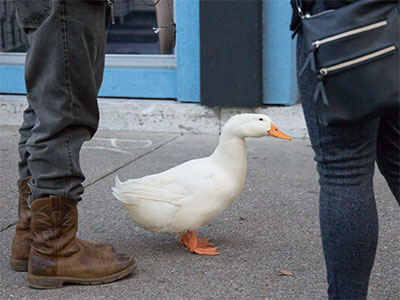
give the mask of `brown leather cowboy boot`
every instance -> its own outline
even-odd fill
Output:
[[[16,225],[16,231],[13,239],[10,263],[12,268],[16,271],[28,271],[28,262],[32,239],[30,233],[30,223],[31,217],[30,210],[28,206],[28,198],[30,194],[30,191],[27,183],[30,177],[26,177],[20,181],[19,186],[18,211],[18,221]]]
[[[36,199],[32,202],[31,209],[31,232],[32,242],[28,268],[28,281],[29,285],[35,288],[57,288],[62,287],[64,283],[91,284],[101,284],[111,282],[124,277],[132,272],[136,269],[136,263],[130,256],[112,252],[102,251],[92,246],[77,239],[76,234],[78,226],[78,216],[77,207],[78,201],[57,196],[51,196],[47,198]]]
[[[31,213],[28,204],[28,200],[30,193],[29,187],[27,183],[31,177],[29,176],[21,180],[19,184],[18,214],[18,221],[16,227],[16,232],[12,243],[11,256],[10,262],[11,266],[15,271],[24,272],[28,272],[28,262],[32,239],[31,240],[30,227]],[[101,243],[93,243],[85,241],[81,241],[84,243],[87,243],[91,246],[97,247],[101,250],[113,252],[115,251],[113,247],[109,245]]]

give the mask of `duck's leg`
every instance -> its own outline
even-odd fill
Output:
[[[184,244],[186,246],[190,245],[189,244],[190,238],[189,233],[185,233],[187,234],[180,236],[179,243]],[[213,245],[212,242],[211,244],[207,238],[197,238],[197,239],[199,246],[208,246]]]
[[[181,236],[179,242],[184,244],[190,252],[195,253],[201,255],[220,255],[217,251],[218,247],[207,247],[211,245],[206,238],[200,239],[197,238],[196,232],[187,232],[187,233]]]

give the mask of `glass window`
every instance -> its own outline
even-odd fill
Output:
[[[116,0],[114,4],[114,15],[115,23],[110,25],[108,34],[107,53],[112,54],[173,54],[175,24],[173,20],[173,0]]]
[[[15,15],[13,2],[8,0],[0,0],[0,52],[25,52],[27,49],[27,41],[26,37],[19,28],[16,19]]]
[[[114,24],[110,24],[107,41],[107,54],[173,54],[173,50],[175,42],[175,25],[173,19],[174,11],[173,0],[115,0],[113,9],[114,13]],[[28,45],[26,37],[19,28],[15,16],[13,2],[8,0],[0,0],[0,52],[26,52]]]

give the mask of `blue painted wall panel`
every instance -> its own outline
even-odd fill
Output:
[[[106,68],[102,87],[99,94],[100,96],[115,97],[153,98],[177,98],[176,83],[176,70],[162,69],[115,68],[114,68]],[[26,94],[24,78],[24,66],[18,66],[0,65],[0,92],[12,94]]]
[[[106,67],[102,86],[99,93],[100,96],[115,97],[151,98],[177,98],[176,81],[176,70],[168,69],[124,68],[107,68]]]
[[[26,94],[25,84],[24,79],[24,66],[1,65],[0,66],[0,93],[17,94]]]
[[[289,105],[297,103],[297,85],[295,73],[295,42],[291,40],[291,34],[289,27],[292,12],[289,1],[283,0],[263,0],[263,79],[263,85],[264,95],[263,103],[268,104],[280,104]]]
[[[184,102],[200,102],[200,32],[199,9],[199,0],[176,0],[175,8],[176,12],[175,21],[177,25],[177,45],[176,49],[177,65],[177,96],[179,101]]]

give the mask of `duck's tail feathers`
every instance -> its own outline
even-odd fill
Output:
[[[123,188],[122,183],[117,175],[115,178],[115,187],[111,187],[113,196],[118,200],[124,203],[128,204],[130,203],[125,200],[124,200],[122,196],[123,194]]]

